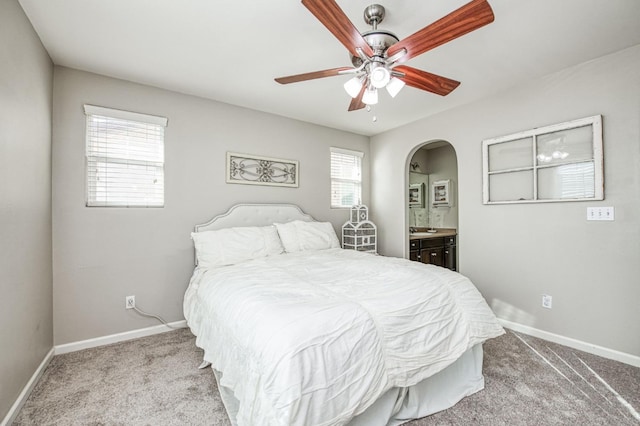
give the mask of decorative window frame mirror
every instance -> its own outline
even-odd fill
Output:
[[[554,125],[543,127],[483,141],[483,204],[533,203],[604,200],[602,115],[597,115]]]
[[[432,183],[431,188],[431,195],[432,205],[436,207],[450,207],[452,198],[451,193],[450,180],[440,180]]]

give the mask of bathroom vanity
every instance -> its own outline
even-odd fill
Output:
[[[456,246],[457,233],[456,229],[438,228],[435,233],[427,233],[426,230],[422,232],[415,232],[410,234],[410,260],[416,261],[420,261],[424,263],[445,267],[453,271],[457,271]]]

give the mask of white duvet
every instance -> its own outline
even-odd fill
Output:
[[[204,359],[223,374],[220,385],[230,388],[239,402],[237,425],[342,425],[364,410],[389,388],[411,386],[445,368],[469,348],[503,332],[494,315],[478,291],[466,277],[446,269],[411,261],[339,249],[330,249],[278,255],[213,269],[196,268],[185,296],[184,310],[188,325],[197,337],[196,345],[204,349]]]

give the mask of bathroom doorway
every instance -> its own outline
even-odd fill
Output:
[[[449,240],[456,244],[458,232],[458,197],[457,193],[458,171],[457,156],[454,148],[449,142],[442,140],[434,140],[418,146],[409,157],[407,168],[407,177],[409,196],[406,208],[407,214],[409,249],[409,258],[420,258],[420,252],[416,252],[420,245],[428,245],[417,240],[433,238],[455,237]]]

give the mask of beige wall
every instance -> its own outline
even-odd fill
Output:
[[[640,45],[548,76],[469,105],[453,109],[372,138],[371,145],[372,204],[371,211],[380,233],[379,246],[383,254],[401,256],[406,255],[406,170],[409,154],[422,143],[436,139],[449,141],[454,147],[458,158],[459,232],[460,271],[474,281],[499,317],[553,333],[634,355],[640,357],[640,262],[640,93]],[[597,114],[604,115],[605,200],[596,202],[502,205],[482,205],[482,162],[481,140]],[[587,206],[614,206],[616,220],[612,222],[586,222]],[[553,310],[541,308],[541,296],[544,292],[553,296]]]
[[[53,66],[47,54],[16,0],[2,0],[0,4],[0,295],[0,420],[4,417],[47,353],[52,347],[52,275],[51,252],[51,123]]]
[[[56,66],[54,76],[53,187],[54,307],[54,340],[56,345],[157,325],[155,320],[142,317],[124,308],[125,295],[135,295],[139,308],[159,314],[169,321],[183,320],[182,300],[193,266],[193,245],[189,235],[195,224],[202,223],[236,203],[249,202],[293,202],[319,220],[331,221],[337,229],[348,219],[348,210],[330,209],[329,146],[336,146],[365,152],[363,202],[369,202],[369,139],[365,137],[216,102]],[[85,168],[84,164],[85,122],[83,107],[85,103],[169,117],[165,135],[165,208],[158,209],[85,208]],[[291,188],[225,184],[225,155],[228,151],[300,160],[300,188]]]

